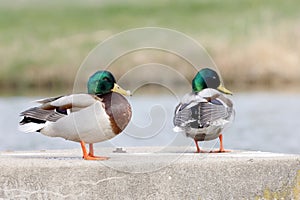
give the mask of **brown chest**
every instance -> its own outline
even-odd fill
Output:
[[[109,117],[112,129],[115,134],[118,134],[124,130],[128,124],[131,118],[132,114],[131,108],[129,103],[125,97],[120,94],[112,92],[112,93],[107,94],[99,96],[104,104],[104,106],[105,110]]]

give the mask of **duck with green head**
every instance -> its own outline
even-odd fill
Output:
[[[108,71],[98,71],[89,78],[87,85],[88,93],[74,94],[38,100],[37,102],[41,104],[40,106],[31,108],[19,114],[23,117],[19,124],[20,130],[27,132],[39,132],[47,136],[54,137],[59,137],[80,143],[83,153],[83,158],[86,160],[105,160],[109,158],[96,156],[94,154],[93,144],[99,142],[111,139],[112,138],[124,130],[131,118],[131,106],[123,95],[130,95],[130,92],[123,89],[118,85],[116,83],[114,76]],[[86,151],[85,143],[89,144],[89,152]]]
[[[197,73],[192,82],[192,92],[185,95],[182,100],[176,108],[175,111],[173,122],[175,126],[174,131],[177,132],[184,132],[186,136],[194,139],[197,149],[197,153],[201,152],[197,141],[204,141],[216,139],[218,136],[220,141],[220,149],[216,152],[226,152],[223,146],[222,133],[223,129],[234,119],[233,102],[223,94],[228,94],[232,95],[232,93],[223,86],[217,73],[213,70],[209,68],[204,68]]]

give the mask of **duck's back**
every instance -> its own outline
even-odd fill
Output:
[[[182,101],[177,107],[175,111],[174,120],[174,125],[180,130],[184,131],[188,136],[193,138],[199,141],[207,140],[211,140],[217,138],[224,127],[224,126],[230,122],[233,115],[233,111],[232,102],[222,94],[217,91],[213,89],[206,89],[198,93],[191,93],[185,96]]]

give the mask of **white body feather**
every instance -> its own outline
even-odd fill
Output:
[[[111,129],[110,125],[109,116],[105,112],[104,108],[102,107],[101,102],[96,101],[96,102],[88,107],[76,112],[72,112],[67,116],[62,118],[55,122],[51,122],[40,131],[42,134],[53,137],[60,137],[64,138],[68,140],[79,142],[79,141],[83,141],[87,143],[95,143],[103,141],[108,140],[115,136]],[[65,125],[68,124],[68,126]]]

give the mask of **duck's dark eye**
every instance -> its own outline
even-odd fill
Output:
[[[101,80],[108,81],[110,80],[106,77],[105,77]]]

